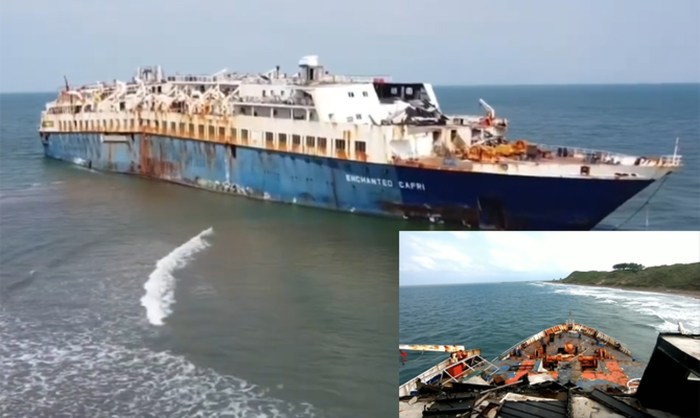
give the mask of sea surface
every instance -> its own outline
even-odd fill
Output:
[[[256,201],[122,175],[99,173],[44,158],[36,131],[37,117],[48,95],[13,95],[0,97],[0,418],[70,417],[382,417],[395,415],[395,350],[398,337],[398,238],[395,227],[377,219]]]
[[[648,362],[659,332],[677,332],[679,321],[690,331],[700,334],[700,299],[676,295],[605,288],[537,282],[510,282],[460,285],[412,286],[400,287],[400,342],[406,344],[459,344],[471,348],[479,348],[486,359],[491,360],[526,338],[546,328],[564,322],[571,316],[575,321],[600,330],[628,346],[637,360]],[[402,384],[444,358],[446,354],[407,352],[406,364],[400,366],[399,379]]]
[[[37,132],[40,111],[55,93],[0,94],[0,417],[122,416],[261,416],[300,417],[391,416],[395,413],[396,345],[398,341],[398,229],[441,229],[445,226],[350,215],[228,196],[135,177],[100,173],[44,158]],[[477,99],[483,98],[511,121],[513,135],[547,142],[643,153],[670,153],[678,136],[687,167],[667,180],[648,207],[627,221],[649,197],[638,196],[601,224],[602,229],[700,229],[700,85],[671,85],[665,86],[501,87],[436,88],[445,112],[478,112]]]

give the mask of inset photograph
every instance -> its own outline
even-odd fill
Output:
[[[405,232],[400,233],[400,274],[399,417],[553,417],[632,416],[679,417],[699,416],[700,360],[700,232]]]

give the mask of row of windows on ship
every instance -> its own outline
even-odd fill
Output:
[[[279,119],[288,119],[314,121],[320,120],[315,110],[311,109],[299,109],[281,108],[258,106],[253,106],[243,107],[235,107],[239,114],[244,115],[258,117],[269,117]],[[60,107],[50,109],[49,113],[54,114],[71,114],[70,108],[61,109]],[[363,121],[362,113],[358,113],[353,116],[346,116],[346,122],[351,123],[354,121]],[[336,115],[330,112],[327,117],[332,121],[336,121]],[[81,106],[76,106],[72,113],[79,113],[81,110]],[[184,110],[178,107],[173,110],[180,111]],[[122,107],[120,110],[124,110]]]
[[[251,131],[244,129],[217,127],[210,125],[187,123],[165,122],[161,124],[157,121],[152,125],[148,121],[143,125],[137,126],[134,119],[129,120],[121,120],[97,121],[59,121],[59,130],[69,131],[100,130],[134,130],[139,129],[147,132],[167,134],[236,143],[249,144],[251,137]],[[329,155],[341,158],[349,158],[350,147],[345,139],[335,139],[329,144],[327,137],[303,136],[298,134],[276,133],[267,131],[263,133],[266,148],[276,149],[284,151],[289,150],[299,152],[322,155]],[[354,159],[367,161],[366,142],[361,140],[353,140]]]

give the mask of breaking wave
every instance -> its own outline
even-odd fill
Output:
[[[214,233],[211,226],[175,249],[156,263],[156,267],[149,276],[148,280],[144,285],[146,293],[141,299],[142,306],[146,308],[147,317],[150,323],[154,325],[163,325],[163,319],[172,313],[171,306],[175,301],[174,295],[175,283],[174,272],[186,266],[193,256],[210,245],[204,238]]]
[[[209,368],[197,366],[182,356],[138,347],[130,347],[105,340],[92,331],[79,333],[57,332],[53,330],[40,330],[43,325],[27,323],[17,318],[4,317],[0,311],[0,368],[3,378],[0,382],[0,416],[25,417],[83,416],[108,418],[132,416],[155,417],[314,417],[319,412],[309,403],[292,403],[269,396],[269,391],[234,376],[220,374]]]
[[[682,323],[685,328],[696,333],[700,332],[700,316],[696,313],[700,311],[700,300],[687,296],[639,291],[634,291],[599,287],[555,284],[550,285],[554,293],[582,296],[603,304],[614,304],[644,315],[654,318],[652,326],[660,332],[672,332],[678,330],[678,322]]]

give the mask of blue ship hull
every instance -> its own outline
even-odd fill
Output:
[[[458,222],[467,227],[476,229],[545,230],[589,230],[630,198],[651,184],[653,180],[608,180],[552,178],[462,172],[359,162],[241,146],[220,144],[163,136],[143,134],[124,135],[122,141],[102,142],[100,134],[51,134],[42,138],[46,157],[77,163],[93,169],[146,176],[216,191],[276,201],[356,213]]]

